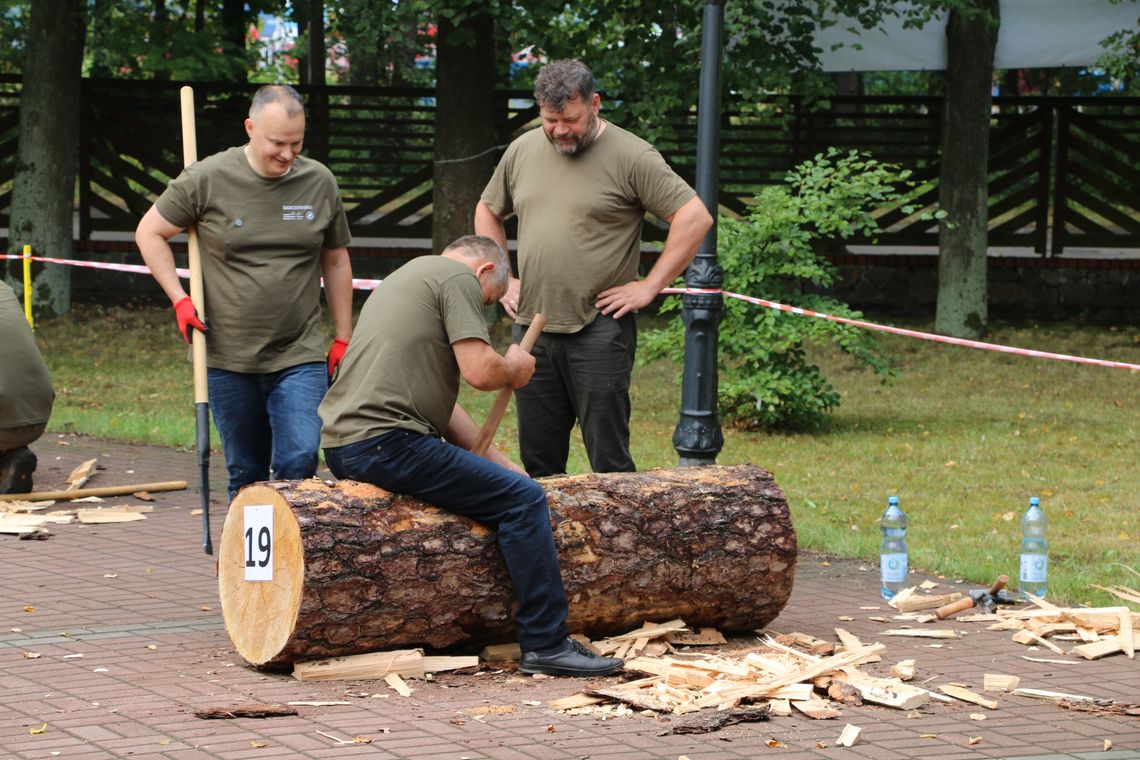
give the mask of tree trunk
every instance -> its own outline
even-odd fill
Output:
[[[303,9],[299,15],[304,29],[307,45],[300,55],[298,63],[300,84],[322,86],[326,84],[325,66],[326,58],[324,14],[324,0],[307,0],[297,5],[298,9]]]
[[[435,162],[432,220],[433,252],[439,253],[456,238],[472,233],[475,205],[494,168],[496,156],[492,149],[496,145],[494,88],[495,78],[493,33],[493,19],[489,14],[477,10],[462,20],[462,29],[457,29],[455,20],[441,14],[438,22],[436,76]]]
[[[223,0],[221,16],[222,33],[221,44],[221,51],[230,65],[232,80],[245,83],[248,79],[248,62],[246,58],[246,36],[248,28],[248,16],[244,0]]]
[[[940,255],[935,328],[937,332],[956,337],[977,339],[985,335],[987,324],[987,242],[988,204],[987,179],[993,61],[999,23],[998,0],[973,0],[975,12],[968,15],[956,10],[950,12],[946,33],[948,56],[942,120],[943,126],[939,205],[948,216],[940,225],[939,237]]]
[[[85,2],[81,0],[44,0],[33,3],[28,33],[25,39],[26,53],[20,101],[20,125],[18,153],[13,182],[8,246],[14,251],[31,244],[34,255],[70,258],[73,252],[73,218],[78,151],[81,75],[85,30]],[[33,304],[47,306],[56,314],[66,313],[70,304],[70,271],[65,265],[47,265],[33,285]]]
[[[473,521],[366,484],[344,481],[333,484],[312,480],[262,483],[242,489],[231,505],[223,527],[219,553],[219,586],[224,622],[239,654],[256,666],[281,667],[300,660],[416,646],[477,648],[514,639],[513,589],[493,531]],[[729,631],[761,628],[777,616],[791,593],[798,550],[785,498],[768,472],[752,465],[555,477],[539,480],[547,492],[564,584],[570,603],[568,622],[571,631],[600,636],[627,632],[646,622],[681,618],[691,626],[714,626]],[[262,580],[247,580],[247,565],[271,576]],[[272,513],[271,527],[252,509],[260,504]]]

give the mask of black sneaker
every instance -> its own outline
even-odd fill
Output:
[[[568,639],[556,646],[549,649],[524,652],[521,657],[519,671],[528,674],[544,674],[557,676],[590,677],[610,675],[622,669],[624,664],[623,659],[599,656],[586,646],[573,639]]]
[[[0,493],[4,494],[21,493],[28,493],[32,491],[32,475],[36,469],[37,461],[36,455],[26,446],[8,450],[0,454]]]

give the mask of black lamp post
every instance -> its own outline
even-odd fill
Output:
[[[684,294],[682,318],[686,327],[684,368],[680,417],[672,440],[682,466],[713,464],[724,443],[717,412],[717,355],[718,325],[723,316],[723,298],[720,293]],[[703,16],[701,70],[698,112],[696,187],[698,194],[714,218],[714,222],[686,273],[686,285],[693,289],[719,289],[723,281],[723,272],[716,259],[717,239],[718,174],[721,100],[720,83],[725,0],[706,0]]]

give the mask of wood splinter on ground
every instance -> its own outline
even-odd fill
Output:
[[[246,705],[233,705],[221,707],[199,709],[195,711],[195,716],[202,719],[263,718],[298,715],[298,711],[293,707],[277,704],[250,704]]]

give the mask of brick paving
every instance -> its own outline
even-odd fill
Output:
[[[547,708],[545,701],[574,693],[587,683],[576,679],[535,679],[507,670],[439,674],[431,681],[411,681],[412,696],[400,697],[380,681],[306,683],[249,668],[234,651],[221,620],[213,558],[202,552],[195,453],[73,436],[48,435],[33,446],[40,458],[37,488],[59,488],[74,465],[96,456],[102,469],[90,485],[116,485],[181,479],[190,481],[190,489],[155,494],[154,511],[143,521],[122,524],[53,526],[50,540],[30,541],[0,534],[0,758],[71,758],[77,760],[148,756],[172,758],[414,758],[418,760],[579,760],[583,758],[729,760],[767,756],[789,760],[867,760],[1013,758],[1024,760],[1119,760],[1140,758],[1140,719],[1066,710],[1047,702],[999,693],[996,711],[962,703],[931,702],[911,714],[877,706],[844,706],[837,720],[814,721],[800,715],[731,726],[706,734],[671,734],[669,717],[564,715]],[[940,641],[882,637],[886,624],[868,618],[893,613],[878,597],[874,563],[831,559],[803,552],[791,601],[770,629],[781,632],[800,631],[833,641],[837,624],[865,640],[888,644],[882,663],[862,666],[868,673],[885,674],[893,662],[913,656],[919,668],[914,682],[929,688],[958,681],[980,692],[983,672],[1020,675],[1022,686],[1140,703],[1140,662],[1120,655],[1068,665],[1030,662],[1020,656],[1058,657],[1045,649],[1034,653],[977,623],[947,623],[963,634],[961,639]],[[202,708],[297,701],[348,701],[348,705],[298,706],[298,716],[205,721],[193,713]],[[817,743],[833,744],[846,722],[864,729],[857,746],[816,748]],[[218,451],[212,456],[211,493],[224,496],[224,475]],[[217,547],[225,504],[215,498],[211,515]],[[337,744],[319,731],[347,742],[361,736],[370,743]],[[106,503],[138,503],[122,496]]]

